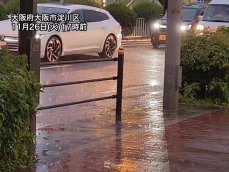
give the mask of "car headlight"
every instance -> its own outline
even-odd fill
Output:
[[[154,26],[154,28],[158,29],[160,26],[158,23],[155,23]]]
[[[185,26],[187,25],[182,25],[181,28],[182,31],[189,30],[191,27],[191,25]]]
[[[204,30],[204,26],[202,25],[198,25],[197,28],[197,30]]]
[[[36,34],[35,37],[36,39],[40,39],[45,35],[43,34]]]
[[[183,31],[187,29],[187,26],[181,26],[181,30]]]

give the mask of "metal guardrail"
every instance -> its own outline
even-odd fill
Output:
[[[137,18],[136,22],[136,26],[135,26],[132,34],[128,36],[126,36],[127,38],[136,37],[146,37],[150,36],[149,28],[148,27],[146,23],[145,18]]]
[[[45,88],[51,87],[66,86],[76,84],[88,83],[105,81],[112,80],[117,80],[117,93],[118,94],[109,96],[79,101],[70,102],[61,104],[57,104],[49,106],[44,106],[38,107],[38,110],[50,109],[60,107],[73,105],[92,102],[103,100],[112,99],[116,98],[116,123],[121,122],[122,106],[122,99],[123,79],[124,57],[124,51],[123,47],[120,47],[118,53],[118,58],[105,59],[87,60],[67,61],[63,62],[47,63],[41,63],[40,52],[40,39],[31,39],[31,46],[29,66],[28,69],[34,72],[38,82],[40,82],[40,67],[43,66],[70,64],[83,63],[99,62],[112,61],[117,61],[118,63],[117,76],[87,80],[79,81],[66,82],[54,84],[46,84],[42,86]],[[35,137],[36,135],[36,115],[34,115],[30,122],[30,131]],[[36,145],[35,142],[30,146],[29,151],[30,155],[35,156],[35,149]],[[39,104],[39,95],[38,94],[36,102]]]
[[[121,122],[122,104],[122,99],[123,79],[123,75],[124,53],[124,49],[121,47],[118,52],[118,58],[106,59],[85,60],[81,60],[69,61],[61,62],[49,63],[51,62],[44,63],[40,63],[40,66],[60,65],[67,64],[86,63],[97,62],[114,61],[118,61],[118,65],[117,76],[102,78],[88,80],[78,81],[67,82],[52,84],[48,84],[42,85],[44,89],[45,88],[54,87],[65,86],[81,84],[85,83],[89,83],[105,81],[113,80],[117,80],[117,94],[115,95],[108,96],[91,99],[79,101],[70,102],[61,104],[57,104],[48,106],[44,106],[38,107],[38,110],[52,109],[53,108],[61,107],[86,103],[92,102],[109,99],[113,99],[116,98],[116,122]]]

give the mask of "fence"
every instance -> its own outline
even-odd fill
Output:
[[[78,84],[89,83],[105,81],[113,80],[117,80],[117,93],[118,94],[109,96],[92,99],[85,100],[81,101],[70,102],[66,103],[47,106],[38,107],[38,110],[50,109],[54,108],[67,106],[79,104],[92,102],[102,100],[111,99],[116,98],[116,122],[120,122],[121,120],[122,99],[123,77],[123,71],[124,55],[124,51],[122,47],[119,50],[118,54],[118,58],[99,59],[91,60],[77,60],[73,61],[57,62],[53,63],[47,62],[45,63],[41,63],[40,66],[48,66],[69,64],[84,63],[98,62],[113,61],[118,61],[118,65],[117,76],[110,77],[104,78],[95,79],[79,81],[66,82],[54,84],[50,84],[42,85],[43,88],[53,87],[64,86],[74,85]]]
[[[149,29],[146,23],[145,18],[137,18],[136,23],[136,27],[135,25],[134,30],[132,34],[126,37],[149,37],[150,35]]]
[[[98,101],[102,100],[111,99],[116,99],[116,123],[121,122],[122,106],[122,100],[123,78],[124,56],[124,50],[121,46],[119,49],[117,58],[100,59],[86,60],[79,60],[69,61],[50,63],[51,62],[44,63],[40,63],[40,54],[39,50],[40,44],[40,40],[33,40],[33,50],[31,56],[32,57],[31,61],[31,68],[35,73],[39,82],[40,78],[40,67],[43,66],[48,66],[69,64],[84,63],[100,62],[111,61],[117,61],[118,63],[117,76],[87,80],[79,81],[66,82],[54,84],[48,84],[42,85],[44,89],[45,88],[51,87],[66,86],[79,84],[106,81],[113,80],[117,80],[117,91],[116,95],[114,95],[102,97],[91,99],[81,101],[69,102],[61,104],[57,104],[49,106],[44,106],[38,107],[38,110],[50,109],[54,108],[67,106]],[[36,136],[36,115],[35,117],[31,122],[30,129],[32,134]],[[35,150],[35,145],[32,145],[30,149],[30,154],[34,156]],[[39,95],[38,97],[38,104],[39,102]]]

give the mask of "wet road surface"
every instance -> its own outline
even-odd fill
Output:
[[[229,168],[228,162],[229,148],[227,137],[229,125],[227,113],[212,113],[218,109],[200,108],[181,105],[177,111],[172,111],[162,112],[162,106],[164,63],[164,48],[155,50],[149,45],[134,45],[125,47],[123,106],[122,124],[115,124],[115,100],[108,100],[41,111],[37,116],[37,153],[39,161],[36,171],[41,172],[49,171],[54,172],[139,172],[147,171],[148,172],[202,172],[213,171],[226,172]],[[105,62],[101,63],[80,64],[45,67],[41,68],[41,82],[42,84],[91,79],[114,76],[117,76],[117,62]],[[116,94],[116,81],[106,81],[104,82],[76,85],[45,89],[45,93],[41,93],[40,102],[41,106],[44,106],[73,101],[77,101]]]

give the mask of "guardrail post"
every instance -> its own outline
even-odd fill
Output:
[[[124,61],[124,48],[122,47],[120,47],[118,53],[118,67],[117,74],[118,72],[117,77],[117,91],[116,108],[116,123],[119,122],[121,122],[122,106],[122,99],[123,83],[123,77]]]
[[[40,53],[40,39],[38,39],[32,38],[31,40],[30,55],[31,59],[30,60],[30,70],[34,71],[35,73],[36,79],[37,77],[37,82],[41,83],[40,82],[40,64],[41,60]],[[35,137],[36,140],[36,114],[35,114],[33,119],[31,120],[30,125],[30,131]],[[35,156],[36,143],[34,143],[30,148],[30,155]],[[37,103],[39,104],[39,93],[37,97]]]

